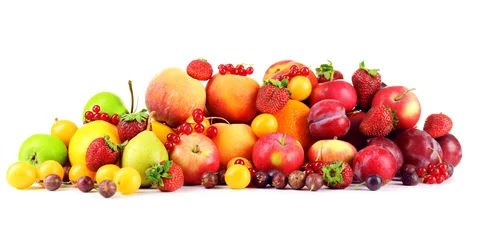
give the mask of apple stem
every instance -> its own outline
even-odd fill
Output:
[[[230,125],[230,123],[227,119],[220,117],[207,117],[205,118],[210,120],[210,124],[212,125],[212,119],[219,119],[224,121],[228,124]]]
[[[442,160],[440,155],[434,148],[430,147],[428,148],[430,149],[436,153],[438,157],[439,161],[439,163],[442,163]]]
[[[132,85],[132,81],[130,80],[128,80],[128,84],[130,92],[131,100],[131,106],[130,113],[133,113],[134,109],[134,97]]]
[[[283,147],[285,145],[285,141],[286,135],[287,134],[283,133],[280,143]]]
[[[415,88],[410,88],[412,89],[407,89],[402,95],[398,95],[397,98],[396,96],[394,100],[397,101],[399,101],[403,99],[408,92],[416,90]]]
[[[200,153],[200,145],[199,147],[198,143],[192,151],[194,153]]]
[[[154,113],[155,115],[155,111],[151,111],[147,119],[147,126],[146,130],[149,131],[151,131],[151,118],[152,120]]]

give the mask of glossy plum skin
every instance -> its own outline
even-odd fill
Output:
[[[383,147],[374,145],[372,145],[364,148],[358,152],[353,160],[352,167],[356,180],[361,181],[365,181],[369,175],[376,174],[380,176],[384,182],[392,180],[396,173],[397,169],[396,170],[397,165],[396,161],[392,153]]]
[[[336,80],[328,82],[320,83],[312,90],[309,99],[309,105],[312,106],[318,102],[325,99],[334,99],[340,101],[344,106],[346,112],[350,112],[355,108],[357,100],[357,96],[355,88],[348,82],[344,80],[340,79],[341,80]]]
[[[443,154],[442,160],[450,163],[455,167],[459,164],[462,158],[462,148],[460,143],[457,138],[453,135],[450,133],[435,139],[439,144],[442,150]]]
[[[346,114],[348,118],[350,121],[350,127],[348,131],[341,139],[350,143],[358,150],[360,150],[366,146],[367,144],[367,137],[362,134],[359,129],[359,125],[366,114],[365,112],[358,110],[359,111],[354,111]]]
[[[408,129],[398,134],[395,139],[395,142],[402,152],[404,159],[404,163],[410,164],[414,165],[417,169],[422,167],[425,168],[431,163],[437,165],[440,161],[438,156],[442,156],[442,150],[439,143],[423,130],[412,128],[413,129]]]
[[[337,100],[331,99],[325,99],[318,102],[311,107],[308,117],[309,131],[311,135],[315,138],[320,139],[331,139],[335,137],[341,137],[345,135],[349,130],[350,126],[350,122],[346,114],[345,109],[343,104]]]
[[[368,140],[368,145],[375,145],[383,147],[388,150],[392,153],[396,161],[397,165],[397,171],[402,167],[404,160],[402,152],[398,146],[397,147],[396,143],[389,139],[384,137],[376,137]]]

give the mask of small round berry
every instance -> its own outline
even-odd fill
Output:
[[[186,124],[188,125],[185,125],[183,129],[183,133],[187,135],[191,134],[193,131],[193,129],[191,125],[190,124]]]
[[[197,114],[202,114],[203,116],[203,110],[199,108],[197,108],[192,111],[192,116],[195,116]]]
[[[299,72],[300,72],[300,75],[304,76],[308,76],[310,72],[309,68],[304,66],[304,67],[301,68]]]
[[[119,116],[118,114],[114,114],[111,116],[111,120],[110,120],[112,124],[117,125],[119,122]]]
[[[429,184],[433,184],[437,181],[436,180],[435,176],[431,175],[429,175],[425,177],[423,182]]]
[[[238,75],[239,73],[239,69],[235,68],[234,68],[229,72],[234,75]]]
[[[304,172],[306,175],[307,176],[315,172],[314,171],[312,168],[308,168],[310,169],[306,169]]]
[[[167,141],[172,142],[173,142],[173,140],[176,135],[177,134],[171,133],[170,132],[167,136]]]
[[[100,107],[99,105],[95,105],[92,107],[92,111],[95,113],[99,113],[101,108]]]
[[[302,170],[304,170],[312,168],[312,166],[310,162],[305,162],[302,166]]]
[[[239,75],[242,76],[247,76],[247,72],[246,69],[239,69]]]
[[[317,162],[312,163],[312,166],[313,170],[317,171],[320,170],[324,163],[320,161],[315,161]]]
[[[248,76],[249,75],[253,74],[254,70],[253,68],[249,66],[249,67],[246,68],[246,72]]]
[[[101,113],[100,115],[100,119],[104,121],[109,122],[110,120],[109,114],[104,112],[105,113]]]
[[[164,145],[167,150],[171,150],[174,146],[174,144],[172,142],[168,141],[164,143]]]
[[[417,171],[418,176],[422,178],[426,176],[427,175],[427,171],[424,167],[420,167]]]
[[[234,163],[234,164],[238,164],[243,165],[245,164],[245,161],[242,159],[236,159]]]
[[[225,67],[225,69],[229,72],[233,71],[231,70],[235,68],[234,67],[232,64],[226,64]]]
[[[440,184],[445,180],[443,175],[438,175],[436,176],[435,177],[437,185],[438,184]]]
[[[178,135],[174,135],[173,138],[172,142],[175,144],[178,144],[180,141],[180,137]]]
[[[434,176],[436,176],[440,175],[440,171],[436,166],[435,168],[433,168],[430,170],[430,174]]]
[[[286,79],[290,79],[291,78],[288,74],[284,74],[281,76],[281,80]]]
[[[435,168],[435,165],[431,163],[427,166],[427,169],[429,173],[431,170]]]
[[[258,171],[254,168],[249,168],[249,172],[250,172],[252,179],[254,177],[257,172]]]
[[[444,178],[444,180],[448,179],[450,176],[449,172],[445,171],[447,172],[444,172],[441,174]]]
[[[437,166],[437,167],[441,173],[449,171],[448,170],[448,165],[444,163],[439,163]]]
[[[291,70],[295,70],[297,72],[299,69],[297,65],[291,65],[290,70],[291,72]]]
[[[276,78],[276,80],[282,80],[282,75],[278,75]]]
[[[298,75],[298,71],[296,70],[290,70],[288,74],[290,78],[291,76],[291,78],[297,76]]]
[[[228,72],[227,71],[224,67],[224,69],[220,69],[219,72],[219,74],[224,75]]]
[[[99,113],[95,113],[97,114],[94,114],[93,120],[95,121],[96,120],[101,120],[101,114]]]
[[[86,113],[85,111],[85,116],[86,120],[91,121],[93,119],[94,115],[95,114],[91,111],[87,111]]]
[[[236,66],[237,70],[238,68],[239,70],[240,71],[245,69],[243,65],[241,64],[240,64]]]
[[[203,113],[197,112],[193,114],[193,119],[195,122],[196,123],[202,123],[204,119],[204,117]]]
[[[184,132],[183,131],[185,125],[183,124],[182,124],[178,126],[177,125],[176,132],[180,134]]]
[[[224,64],[220,64],[219,66],[218,64],[218,70],[225,69],[225,65]]]
[[[196,124],[195,124],[194,128],[195,132],[199,133],[203,133],[205,129],[206,128],[202,125],[204,124],[198,123]]]
[[[215,126],[211,126],[207,128],[207,133],[206,133],[208,137],[215,137],[217,135],[218,131],[218,130]]]

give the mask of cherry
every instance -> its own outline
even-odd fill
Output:
[[[99,113],[101,108],[100,107],[99,105],[95,105],[92,107],[92,111],[95,113]]]
[[[243,165],[245,164],[245,161],[242,159],[236,159],[234,163],[234,164],[238,164]]]
[[[194,121],[197,123],[202,123],[204,119],[203,111],[202,113],[198,112],[194,112],[193,117]]]
[[[86,120],[91,121],[93,119],[94,115],[95,114],[91,111],[87,111],[86,113],[85,111],[85,116]]]
[[[174,144],[178,144],[180,141],[180,137],[178,135],[174,135],[172,139],[172,141]]]
[[[104,112],[105,113],[101,113],[100,115],[100,119],[104,121],[108,122],[110,121],[110,117],[109,114]]]
[[[218,130],[215,126],[211,126],[207,128],[207,136],[210,137],[215,137],[217,135],[218,131]]]
[[[195,124],[194,128],[195,132],[199,133],[203,133],[203,132],[205,129],[203,125],[199,123]]]
[[[443,175],[438,175],[436,176],[435,177],[436,183],[439,184],[443,182],[445,180]]]
[[[165,145],[164,143],[166,149],[171,150],[174,146],[174,144],[172,142],[168,141],[166,143],[165,141]]]
[[[176,135],[173,133],[169,133],[167,136],[167,141],[173,142],[173,140]]]
[[[300,71],[300,75],[304,76],[308,76],[310,72],[308,67],[305,67],[305,66],[301,68]]]
[[[249,67],[246,68],[246,72],[248,76],[249,75],[253,74],[254,70],[253,68],[249,66]]]
[[[290,70],[295,70],[297,72],[299,69],[297,65],[291,65],[289,70],[292,71]]]
[[[219,73],[222,75],[224,75],[228,72],[227,71],[224,67],[224,69],[219,69]]]
[[[417,172],[418,176],[422,178],[426,176],[427,172],[427,170],[423,167],[422,167],[418,169]]]
[[[111,123],[115,125],[117,125],[119,122],[119,115],[117,114],[113,114],[111,117]]]

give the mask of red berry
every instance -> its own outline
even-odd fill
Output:
[[[254,70],[253,68],[249,66],[249,67],[246,68],[246,72],[248,76],[249,75],[253,74]]]
[[[85,111],[85,118],[89,121],[91,121],[93,119],[94,115],[95,114],[91,111],[87,111],[86,113]]]
[[[311,168],[311,163],[309,162],[307,162],[303,164],[302,167],[303,170],[306,170]]]
[[[317,171],[320,170],[324,163],[320,161],[315,161],[317,162],[312,163],[312,166],[313,170]]]
[[[236,159],[234,163],[234,164],[238,164],[243,165],[245,164],[245,161],[242,159]]]
[[[197,114],[202,114],[203,116],[203,110],[199,108],[197,108],[192,111],[192,116],[195,116]]]
[[[245,69],[243,65],[241,64],[240,64],[236,66],[237,70],[238,68],[239,70],[240,71]]]
[[[183,133],[183,130],[185,125],[183,124],[182,124],[178,126],[177,125],[176,132],[180,134],[181,133]]]
[[[247,76],[247,71],[244,69],[239,69],[239,75],[242,76]]]
[[[433,167],[430,171],[430,174],[434,176],[436,176],[440,175],[440,172],[438,168],[436,166],[434,169]]]
[[[111,123],[115,125],[117,125],[119,122],[119,115],[117,114],[113,114],[111,117]]]
[[[183,133],[187,135],[191,134],[193,130],[192,126],[190,124],[186,124],[183,129]]]
[[[178,144],[180,141],[180,137],[178,135],[174,135],[173,138],[172,142],[175,144]]]
[[[171,150],[174,146],[174,144],[172,142],[168,141],[166,143],[165,141],[165,145],[164,143],[166,149],[169,150]]]
[[[199,123],[198,123],[196,124],[195,124],[194,128],[195,132],[199,133],[203,133],[205,129],[203,125]]]
[[[418,176],[422,178],[426,176],[427,172],[427,170],[423,167],[422,167],[418,169],[417,172]]]
[[[101,108],[100,107],[99,105],[95,105],[92,107],[92,111],[95,113],[99,113]]]
[[[215,137],[217,135],[218,131],[218,130],[215,126],[211,126],[207,128],[207,136],[210,137]]]
[[[283,74],[282,76],[281,74],[281,79],[280,80],[286,79],[290,79],[290,76],[287,74]]]
[[[315,172],[314,171],[314,170],[310,168],[308,169],[307,169],[304,171],[306,175],[307,176]]]
[[[448,179],[450,176],[449,172],[447,171],[446,171],[441,174],[444,178],[444,180]]]
[[[100,115],[100,119],[104,121],[108,122],[110,121],[110,117],[108,113],[101,113]]]
[[[173,140],[176,135],[173,133],[169,133],[167,136],[167,141],[172,142],[173,142]]]
[[[442,183],[444,180],[444,176],[442,175],[439,175],[435,176],[435,177],[437,185],[438,184]]]
[[[228,72],[232,71],[233,68],[234,70],[234,66],[231,64],[227,64],[226,63],[225,68]]]
[[[290,70],[291,72],[291,70],[295,70],[297,72],[299,69],[297,65],[291,65]]]
[[[193,117],[194,121],[197,123],[202,123],[204,119],[203,111],[202,113],[198,112],[194,112]]]
[[[305,66],[301,68],[300,71],[300,75],[304,76],[308,76],[310,72],[308,67],[305,67]]]
[[[424,178],[424,183],[430,184],[434,184],[436,181],[436,180],[435,176],[429,175]]]
[[[288,77],[294,77],[298,75],[298,71],[296,70],[290,70],[288,75],[290,76]]]
[[[429,173],[431,170],[435,168],[435,165],[431,163],[427,166],[427,169]]]
[[[93,119],[94,121],[97,120],[101,120],[101,114],[97,113],[95,114],[94,115]]]
[[[257,172],[258,171],[254,168],[249,168],[249,171],[251,175],[251,177],[254,177]]]
[[[227,71],[224,67],[224,69],[219,69],[219,74],[224,75],[228,72]]]
[[[218,64],[218,70],[220,70],[225,69],[225,65],[224,64],[220,64],[219,66]]]
[[[448,170],[448,165],[444,163],[439,163],[437,166],[438,170],[439,169],[441,173],[449,171]]]
[[[240,70],[238,68],[234,68],[229,72],[234,75],[239,75]]]

